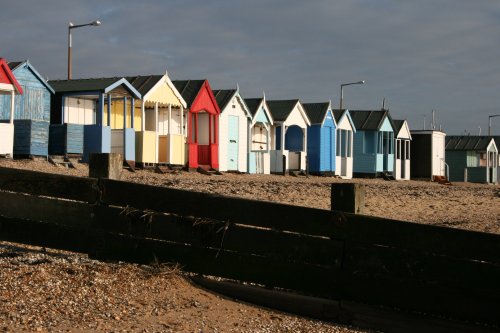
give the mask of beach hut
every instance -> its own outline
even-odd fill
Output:
[[[135,133],[135,161],[143,166],[156,164],[185,165],[185,115],[186,103],[171,81],[167,73],[160,75],[136,76],[124,77],[140,93],[142,97],[134,103],[135,107],[133,126]],[[124,119],[123,106],[123,101],[118,100],[111,106],[111,130],[122,128]],[[126,117],[126,127],[131,128],[132,117]]]
[[[388,110],[378,110],[372,111],[360,110],[349,111],[356,129],[354,136],[354,145],[353,150],[354,154],[353,167],[353,175],[359,177],[368,177],[391,176],[394,168],[394,131],[391,119]]]
[[[239,92],[239,88],[235,89],[223,90],[212,90],[221,111],[219,122],[219,171],[232,171],[247,172],[248,168],[247,157],[248,159],[248,135],[249,127],[252,117],[250,112],[245,102]]]
[[[272,139],[273,138],[271,154],[271,173],[285,173],[289,171],[306,171],[307,145],[307,130],[311,123],[302,105],[298,99],[293,100],[280,100],[266,101],[271,113],[274,122]]]
[[[264,96],[261,98],[257,98],[245,99],[245,102],[249,109],[252,116],[249,133],[249,143],[248,166],[248,172],[252,174],[270,174],[270,154],[272,137],[271,136],[271,132],[273,124],[273,120]]]
[[[14,115],[16,99],[16,94],[19,95],[23,94],[23,90],[19,83],[10,69],[5,59],[0,58],[0,95],[5,95],[10,98],[0,99],[0,155],[12,157],[13,156],[14,134]]]
[[[307,129],[307,145],[308,167],[309,172],[313,174],[328,174],[333,175],[336,167],[336,147],[335,143],[336,139],[336,125],[331,106],[331,102],[326,102],[322,103],[304,103],[302,104],[312,125]]]
[[[188,112],[187,117],[188,130],[187,133],[187,152],[188,166],[190,169],[201,167],[205,169],[211,169],[218,170],[219,166],[218,155],[218,132],[220,109],[210,86],[208,80],[174,80],[173,84],[187,103]]]
[[[356,130],[349,112],[347,109],[340,110],[336,109],[332,111],[337,125],[336,135],[337,133],[336,144],[336,152],[335,175],[339,176],[344,179],[351,179],[353,175],[353,137]]]
[[[135,137],[134,122],[135,100],[141,98],[140,93],[124,78],[97,78],[94,79],[54,80],[48,81],[55,92],[51,105],[51,121],[49,137],[49,153],[56,155],[83,154],[83,161],[88,161],[91,153],[121,153],[125,162],[134,168],[135,160]],[[121,127],[111,129],[111,111],[115,102],[122,106],[123,118],[123,123]],[[130,117],[129,127],[127,127],[127,117]]]
[[[50,99],[54,91],[32,65],[28,60],[17,62],[10,62],[7,64],[21,87],[24,93],[15,99],[14,122],[14,139],[13,154],[19,156],[48,156],[50,112]],[[0,104],[5,106],[10,104],[10,96],[4,95],[0,97]],[[1,119],[5,119],[4,114]]]
[[[410,147],[411,137],[410,130],[408,124],[406,120],[393,120],[394,130],[396,140],[395,151],[395,155],[394,176],[396,180],[409,180],[410,178],[411,163],[410,162]]]
[[[410,133],[412,138],[410,158],[411,178],[414,179],[426,179],[433,180],[437,177],[448,177],[447,169],[445,159],[445,144],[446,132],[435,130],[411,130]]]
[[[449,181],[460,181],[482,183],[497,183],[498,152],[498,148],[493,137],[485,136],[446,136],[445,152],[446,160],[450,168],[449,173]]]

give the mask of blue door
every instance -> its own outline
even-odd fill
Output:
[[[328,127],[326,127],[324,133],[325,133],[324,142],[324,171],[331,171],[333,170],[332,165],[332,128]]]
[[[236,116],[228,116],[228,156],[227,155],[228,161],[228,170],[238,170],[238,162],[239,126],[239,118]]]

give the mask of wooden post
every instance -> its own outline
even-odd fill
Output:
[[[120,180],[123,163],[123,158],[121,154],[113,153],[90,153],[89,168],[89,177],[94,178],[106,178]]]
[[[363,214],[364,210],[364,203],[365,191],[364,184],[348,183],[340,183],[336,184],[332,184],[331,191],[331,210],[339,211],[357,214]]]

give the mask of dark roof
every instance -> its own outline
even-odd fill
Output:
[[[22,64],[26,62],[27,61],[18,61],[14,62],[8,62],[8,65],[11,70],[12,71]]]
[[[269,108],[270,112],[272,116],[275,121],[285,121],[288,117],[292,111],[294,107],[299,101],[300,100],[297,99],[293,100],[279,100],[267,101],[267,104]]]
[[[117,82],[120,78],[94,78],[90,79],[83,79],[61,80],[49,80],[48,82],[52,87],[56,93],[70,92],[89,91],[100,91],[104,90],[108,87]]]
[[[181,95],[186,102],[188,108],[190,108],[206,80],[176,80],[172,81],[174,85]]]
[[[258,110],[258,106],[259,107],[263,100],[263,98],[245,98],[244,101],[252,115],[252,116],[256,116],[255,115]]]
[[[135,76],[125,77],[125,79],[131,83],[133,87],[137,90],[143,95],[150,91],[161,79],[165,75],[150,75],[148,76]]]
[[[334,116],[336,122],[338,123],[339,121],[347,111],[347,109],[341,109],[343,110],[337,109],[333,109],[332,112]]]
[[[321,103],[304,103],[302,104],[311,122],[311,124],[322,124],[328,110],[330,106],[330,102],[323,102]]]
[[[486,151],[487,147],[493,138],[494,137],[488,136],[446,136],[445,141],[446,142],[445,147],[446,150],[473,150]]]
[[[367,110],[349,110],[350,115],[357,130],[378,130],[385,118],[388,117],[388,110],[365,111]],[[390,118],[388,119],[392,122]]]
[[[227,90],[213,90],[213,93],[215,97],[221,111],[224,109],[231,100],[234,95],[237,91],[236,89],[231,89]]]
[[[405,121],[406,120],[394,120],[393,118],[392,123],[393,123],[394,131],[395,133],[399,133],[399,132],[403,126]]]

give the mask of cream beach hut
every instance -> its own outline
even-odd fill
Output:
[[[221,111],[219,122],[219,171],[230,171],[247,172],[248,144],[248,132],[252,116],[248,108],[240,94],[238,88],[227,90],[212,90]]]

